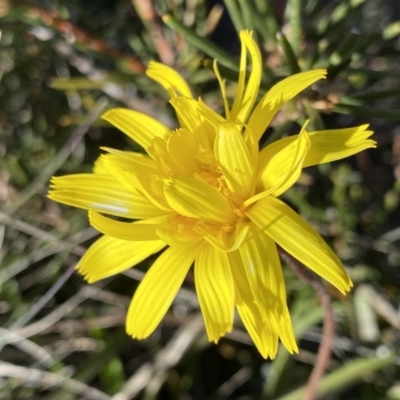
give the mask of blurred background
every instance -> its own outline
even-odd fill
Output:
[[[284,195],[284,200],[305,217],[336,251],[356,285],[347,298],[332,289],[337,330],[327,374],[320,383],[320,399],[400,400],[400,83],[400,3],[395,0],[225,0],[83,0],[0,1],[0,399],[112,399],[116,400],[139,399],[259,399],[300,400],[315,360],[321,338],[323,314],[314,291],[285,267],[288,299],[301,353],[291,357],[282,348],[274,361],[262,359],[238,320],[232,333],[215,345],[207,342],[190,274],[161,326],[147,341],[134,341],[124,333],[126,306],[152,259],[123,274],[89,286],[72,268],[98,234],[88,225],[86,212],[50,201],[45,197],[50,176],[90,171],[103,146],[138,150],[134,143],[98,117],[112,107],[127,107],[149,114],[171,127],[178,126],[166,93],[143,74],[150,59],[171,65],[185,77],[195,94],[220,113],[223,109],[219,88],[211,67],[213,58],[219,58],[221,75],[235,83],[240,49],[237,32],[244,28],[253,30],[262,52],[264,71],[261,94],[285,76],[314,68],[328,68],[328,79],[297,97],[283,108],[261,140],[261,146],[298,131],[303,122],[310,118],[309,130],[340,128],[368,123],[375,132],[378,148],[338,162],[305,169],[298,183]],[[228,95],[233,99],[235,86],[228,84]]]

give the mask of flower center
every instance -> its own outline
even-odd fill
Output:
[[[219,192],[227,201],[227,208],[236,216],[227,223],[207,219],[199,216],[198,218],[189,213],[185,216],[178,212],[169,218],[168,227],[161,232],[162,237],[168,242],[172,242],[184,244],[199,240],[203,237],[213,237],[225,246],[236,237],[239,221],[240,225],[248,219],[243,212],[244,208],[243,203],[245,199],[238,195],[228,183],[224,171],[214,153],[210,148],[200,146],[189,131],[178,130],[165,140],[159,138],[153,142],[153,155],[162,174],[173,181],[173,177],[187,176],[207,184]],[[193,137],[189,141],[188,137]]]

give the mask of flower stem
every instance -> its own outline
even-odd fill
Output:
[[[308,381],[304,397],[304,400],[313,400],[317,398],[318,385],[328,365],[331,355],[331,347],[335,333],[335,323],[333,310],[330,296],[321,280],[310,271],[305,268],[299,261],[295,259],[283,249],[278,246],[278,250],[281,257],[295,272],[303,281],[311,285],[314,289],[324,310],[323,333],[315,364]]]

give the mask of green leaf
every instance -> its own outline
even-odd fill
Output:
[[[186,27],[181,23],[169,14],[164,14],[162,18],[165,24],[169,26],[171,29],[180,34],[190,43],[205,53],[210,57],[218,60],[218,62],[236,71],[240,70],[239,69],[239,65],[230,55],[207,39],[200,36],[191,29]]]
[[[364,101],[365,102],[369,102],[380,101],[380,100],[400,95],[400,88],[394,88],[392,89],[378,91],[355,95],[353,98]]]
[[[279,30],[279,25],[275,14],[274,9],[271,4],[271,0],[255,0],[256,13],[259,19],[263,21],[263,28],[258,30],[259,35],[263,38],[264,41],[267,46],[275,45],[276,41],[276,36]]]
[[[282,48],[289,65],[292,74],[298,73],[301,72],[300,66],[299,66],[295,52],[293,48],[282,31],[277,34],[278,41],[280,44]]]
[[[389,356],[384,358],[359,358],[349,362],[345,365],[328,374],[320,381],[317,392],[318,398],[340,392],[345,388],[351,385],[362,378],[365,375],[379,370],[391,364],[396,360],[396,356]],[[306,386],[304,386],[278,399],[279,400],[302,400],[305,392]]]
[[[317,25],[316,30],[318,34],[322,36],[335,27],[339,23],[349,16],[352,11],[367,0],[351,0],[349,1],[341,1],[338,5],[334,10],[324,17],[320,19]]]
[[[302,39],[302,11],[303,5],[301,0],[288,0],[285,12],[288,23],[290,30],[289,41],[295,55],[298,56],[300,52],[300,48]]]
[[[339,113],[344,114],[348,114],[365,117],[372,118],[377,118],[398,121],[400,120],[400,111],[392,109],[379,109],[372,107],[363,106],[338,103],[333,109],[333,111]]]
[[[236,0],[223,0],[229,15],[235,28],[238,33],[242,30],[249,27],[246,27],[244,23],[242,18],[242,14],[238,4]]]
[[[396,21],[388,25],[383,31],[382,35],[385,40],[390,40],[400,35],[400,21]]]

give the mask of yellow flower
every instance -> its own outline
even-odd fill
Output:
[[[225,109],[225,117],[220,116],[201,101],[194,99],[184,79],[171,68],[153,61],[146,74],[167,89],[181,127],[173,132],[156,120],[141,113],[125,109],[111,109],[103,117],[144,148],[147,154],[104,148],[106,152],[97,160],[92,174],[80,174],[53,178],[49,197],[59,202],[89,210],[90,224],[105,235],[90,247],[76,268],[90,283],[120,273],[167,247],[150,268],[136,291],[127,315],[127,331],[132,337],[140,339],[148,337],[161,321],[171,304],[193,263],[196,289],[209,340],[215,342],[232,329],[235,307],[260,353],[265,357],[275,358],[279,339],[291,354],[298,351],[287,306],[284,280],[276,246],[277,244],[345,294],[353,284],[335,254],[309,224],[278,198],[296,182],[305,167],[337,160],[376,146],[366,125],[347,129],[307,132],[305,123],[299,134],[279,140],[259,151],[258,141],[281,106],[327,74],[325,70],[316,70],[297,74],[283,80],[274,86],[256,104],[261,76],[262,64],[259,50],[249,31],[242,31],[240,35],[242,46],[237,93],[231,108],[228,104],[224,85],[215,63],[215,71],[220,83]],[[251,74],[246,78],[248,54],[251,60]],[[138,221],[123,222],[104,214]]]

